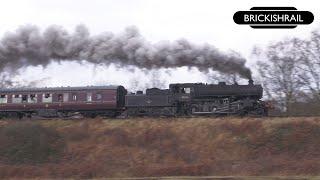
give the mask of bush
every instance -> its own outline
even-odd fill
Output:
[[[251,138],[249,140],[248,144],[251,150],[256,150],[253,152],[260,156],[262,152],[273,155],[285,153],[288,155],[297,157],[298,155],[305,156],[310,156],[314,157],[316,156],[320,156],[318,149],[320,148],[319,142],[320,136],[320,126],[316,123],[305,121],[294,121],[290,122],[282,123],[271,126],[270,131],[262,131]]]
[[[60,155],[63,150],[65,145],[64,141],[56,130],[51,128],[44,127],[36,123],[26,122],[19,122],[10,124],[0,129],[0,156],[1,160],[11,163],[41,163],[56,159]]]
[[[80,141],[86,139],[90,137],[89,126],[87,122],[83,122],[85,123],[82,123],[78,126],[73,126],[65,128],[62,134],[64,138],[68,141]]]
[[[120,128],[115,128],[111,129],[106,129],[104,133],[104,135],[108,136],[110,138],[110,142],[114,145],[126,146],[130,146],[134,143],[131,142],[133,141],[132,138],[128,132]]]
[[[173,149],[176,145],[178,140],[178,138],[176,135],[170,128],[166,127],[155,127],[147,129],[146,129],[138,133],[136,137],[136,145],[138,145],[140,147],[148,147],[157,149],[162,148],[164,148],[164,146],[170,146],[166,148],[168,148],[172,147]]]
[[[312,123],[304,121],[299,121],[297,122],[293,122],[282,124],[274,128],[274,129],[270,134],[269,140],[273,148],[278,151],[286,151],[289,153],[293,153],[302,152],[306,150],[311,150],[317,152],[319,147],[320,129],[319,125]]]

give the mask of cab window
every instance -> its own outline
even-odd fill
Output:
[[[184,93],[186,94],[190,94],[191,92],[191,88],[184,88]]]

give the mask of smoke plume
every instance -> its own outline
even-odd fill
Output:
[[[197,68],[204,73],[211,69],[223,73],[232,74],[236,73],[245,78],[251,79],[251,71],[245,65],[246,60],[237,54],[227,53],[223,53],[213,46],[208,44],[198,45],[183,39],[172,42],[165,41],[156,43],[151,43],[143,38],[135,27],[127,27],[124,32],[117,34],[107,32],[93,36],[90,35],[88,29],[82,25],[77,26],[73,33],[68,32],[60,26],[51,26],[42,32],[35,26],[28,25],[21,27],[14,32],[5,34],[0,41],[0,71],[9,70],[14,71],[22,67],[29,66],[36,66],[40,65],[44,67],[52,61],[87,61],[94,64],[102,64],[107,65],[114,64],[122,66],[135,66],[144,69],[175,68],[184,66]]]

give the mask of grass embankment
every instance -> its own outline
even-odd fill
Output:
[[[173,176],[224,176],[293,176],[320,175],[320,118],[260,118],[256,119],[248,118],[192,118],[188,119],[180,118],[178,119],[153,119],[105,120],[101,119],[79,120],[40,120],[29,123],[12,121],[0,121],[0,178],[14,177],[19,178],[69,178],[120,177]]]

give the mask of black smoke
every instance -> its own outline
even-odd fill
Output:
[[[249,68],[245,67],[246,60],[237,54],[229,53],[223,53],[213,46],[208,44],[197,45],[183,39],[172,42],[166,41],[156,43],[152,43],[144,39],[135,27],[127,27],[124,32],[117,34],[107,32],[97,35],[92,36],[86,27],[82,25],[77,26],[74,32],[70,33],[60,26],[51,26],[42,32],[37,26],[28,25],[21,27],[14,32],[5,34],[0,41],[0,71],[8,70],[15,71],[21,67],[42,65],[44,67],[53,61],[87,61],[94,64],[102,64],[107,65],[114,64],[122,66],[135,66],[144,69],[175,68],[184,66],[197,68],[203,72],[208,72],[209,69],[228,74],[238,73],[243,78],[251,79],[251,72]]]

